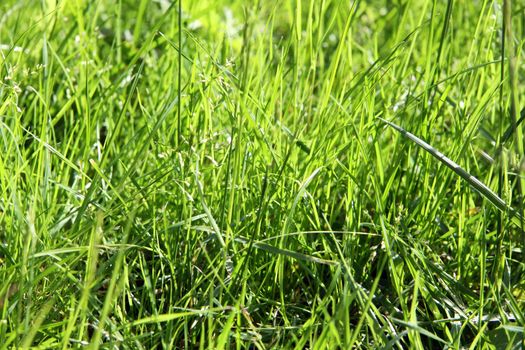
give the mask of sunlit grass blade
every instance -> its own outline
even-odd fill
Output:
[[[167,314],[156,315],[143,318],[133,321],[121,327],[124,328],[153,323],[162,323],[170,321],[177,319],[182,318],[193,316],[200,316],[213,315],[222,312],[227,311],[233,309],[230,307],[221,307],[223,308],[218,308],[198,310],[190,310],[178,312]]]
[[[257,241],[253,241],[253,247],[267,252],[272,254],[290,257],[299,260],[306,262],[322,264],[329,265],[338,265],[338,262],[336,261],[324,259],[301,253],[287,249],[279,248],[269,244]],[[247,245],[250,243],[250,239],[243,237],[239,236],[235,237],[235,241]]]
[[[199,179],[199,169],[198,165],[199,161],[197,159],[196,166],[194,175],[195,177],[195,182],[197,186],[198,191],[201,203],[201,204],[210,223],[221,246],[224,248],[226,244],[221,231],[214,217],[206,203],[204,195],[203,186]]]
[[[382,121],[415,143],[458,175],[485,198],[497,208],[503,212],[507,212],[510,214],[512,222],[520,228],[522,225],[523,219],[522,215],[509,205],[486,185],[478,179],[469,173],[456,163],[447,157],[442,153],[421,139],[394,123],[379,117],[377,118]]]

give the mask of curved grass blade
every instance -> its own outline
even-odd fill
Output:
[[[222,236],[221,231],[218,226],[216,221],[213,216],[209,208],[206,204],[204,195],[203,186],[198,177],[199,171],[199,159],[196,163],[195,174],[195,181],[197,185],[197,189],[201,200],[201,204],[210,223],[213,229],[220,244],[223,248],[227,246],[224,239]]]
[[[501,211],[509,213],[512,222],[518,227],[522,228],[523,218],[521,214],[509,205],[487,186],[482,182],[462,168],[456,163],[426,142],[399,126],[389,121],[379,117],[377,118],[403,135],[408,138],[441,162],[458,175],[490,202]]]
[[[264,243],[260,241],[253,242],[253,247],[267,252],[271,254],[280,255],[286,256],[291,258],[307,262],[334,266],[339,264],[337,263],[339,262],[320,258],[294,251],[286,249],[276,247],[272,245]],[[246,245],[250,244],[250,239],[240,236],[238,236],[233,239],[237,242]]]

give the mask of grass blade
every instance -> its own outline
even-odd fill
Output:
[[[383,122],[397,131],[415,143],[458,175],[485,198],[501,211],[508,212],[511,217],[512,222],[520,228],[522,225],[523,219],[522,215],[509,205],[486,185],[478,179],[469,173],[456,163],[426,142],[399,126],[382,118],[377,117]]]
[[[338,265],[338,262],[330,260],[320,258],[290,250],[276,247],[269,244],[264,243],[260,242],[254,242],[253,245],[256,248],[267,252],[271,254],[286,256],[295,259],[307,262],[322,264],[327,265]],[[239,236],[235,238],[235,241],[245,245],[249,244],[250,240],[244,237]]]

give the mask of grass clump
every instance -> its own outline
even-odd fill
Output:
[[[444,348],[517,349],[524,345],[525,299],[523,192],[522,84],[523,8],[509,1],[449,2],[415,1],[280,1],[276,2],[206,1],[23,1],[6,0],[0,4],[0,339],[3,347],[76,348],[345,348]]]

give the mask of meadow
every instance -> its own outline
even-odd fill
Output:
[[[260,1],[220,0],[1,0],[0,5],[0,348],[88,349],[520,349],[524,346],[525,304],[524,134],[525,20],[523,2],[507,0],[452,1],[408,0],[385,1],[295,0]]]

